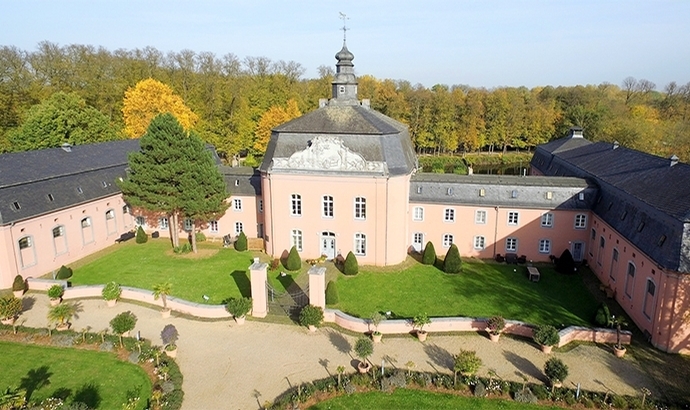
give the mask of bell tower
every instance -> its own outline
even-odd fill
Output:
[[[347,29],[346,24],[347,16],[340,12],[340,17],[343,21],[343,47],[335,56],[337,61],[336,66],[336,74],[332,83],[332,98],[330,103],[339,104],[359,104],[357,97],[357,80],[354,73],[354,66],[352,62],[354,55],[347,49],[346,42],[346,33]]]

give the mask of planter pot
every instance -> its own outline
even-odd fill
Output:
[[[489,336],[491,341],[496,343],[498,342],[500,338],[500,334],[497,334],[489,333]]]
[[[552,381],[551,384],[552,387],[555,388],[561,388],[563,386],[562,382],[558,381]]]
[[[50,305],[52,306],[56,306],[60,304],[62,300],[61,298],[58,298],[54,299],[50,299]]]
[[[317,326],[311,325],[308,326],[310,332],[316,332],[317,328],[315,327]]]
[[[624,357],[625,354],[627,350],[625,347],[621,347],[620,349],[616,346],[614,345],[613,349],[616,357],[620,358]]]
[[[169,318],[171,315],[171,309],[163,309],[161,312],[162,318]]]
[[[239,317],[234,317],[235,321],[238,325],[243,325],[245,322],[245,316],[241,316]]]
[[[374,343],[380,343],[382,339],[382,334],[380,333],[375,333],[377,332],[373,333],[372,334],[372,339]]]
[[[548,354],[550,354],[552,350],[553,346],[551,346],[541,345],[541,349],[543,353]]]
[[[13,325],[15,322],[15,318],[13,317],[11,318],[9,318],[1,319],[0,322],[1,323],[4,325]]]
[[[17,291],[13,291],[14,296],[17,298],[22,298],[24,293],[24,291],[23,290],[19,290]]]
[[[71,324],[69,323],[63,323],[61,324],[57,324],[56,326],[56,330],[59,331],[64,331],[69,329]]]
[[[165,352],[167,356],[172,358],[176,358],[177,354],[177,348],[176,348],[172,350],[165,350]]]
[[[426,331],[417,331],[417,336],[420,342],[424,342],[427,338],[427,334],[428,335]]]
[[[108,307],[112,307],[116,306],[117,302],[117,300],[115,299],[111,300],[106,300],[107,304]]]
[[[358,364],[358,371],[363,374],[368,372],[370,370],[371,366],[372,365],[367,362],[361,361]]]

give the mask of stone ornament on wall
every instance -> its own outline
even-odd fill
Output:
[[[288,158],[273,158],[273,169],[312,170],[347,171],[376,172],[384,172],[384,163],[376,161],[367,161],[359,154],[352,151],[344,145],[342,139],[338,137],[328,136],[317,136],[310,141],[310,143],[306,149],[294,153]]]

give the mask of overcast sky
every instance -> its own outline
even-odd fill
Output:
[[[342,45],[340,11],[348,16],[347,46],[354,56],[357,75],[369,74],[379,78],[403,79],[429,87],[435,84],[465,84],[475,87],[562,85],[613,83],[619,85],[628,76],[653,81],[661,91],[670,80],[682,84],[690,82],[690,0],[487,0],[465,1],[404,0],[358,1],[301,0],[283,1],[240,0],[154,1],[148,0],[2,1],[0,16],[0,45],[9,45],[33,52],[40,41],[46,40],[60,45],[79,44],[102,46],[110,50],[154,47],[164,52],[188,49],[198,52],[211,51],[218,57],[231,52],[241,59],[250,56],[298,62],[306,69],[305,78],[316,77],[319,65],[335,65],[334,55]]]

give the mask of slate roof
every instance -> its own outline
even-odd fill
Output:
[[[416,156],[408,131],[407,126],[374,110],[359,104],[345,105],[332,103],[279,126],[274,129],[260,170],[266,172],[270,171],[273,158],[288,158],[296,152],[306,149],[310,140],[316,136],[326,135],[340,137],[347,148],[361,155],[367,161],[384,162],[390,176],[410,174],[417,166]]]
[[[593,143],[580,138],[570,138],[566,137],[538,147],[530,164],[545,175],[567,175],[594,179],[601,188],[601,194],[593,208],[594,212],[664,268],[685,272],[690,272],[690,239],[685,233],[690,222],[690,165],[679,163],[672,166],[670,160],[620,146],[605,142]]]
[[[598,190],[596,185],[581,178],[558,178],[550,177],[494,175],[465,175],[421,173],[412,176],[409,198],[411,203],[425,203],[454,204],[491,207],[498,206],[502,207],[589,210],[597,198]]]
[[[219,170],[225,181],[227,189],[231,196],[235,195],[244,196],[261,196],[261,180],[260,173],[258,170],[251,167],[236,167],[220,166]]]

